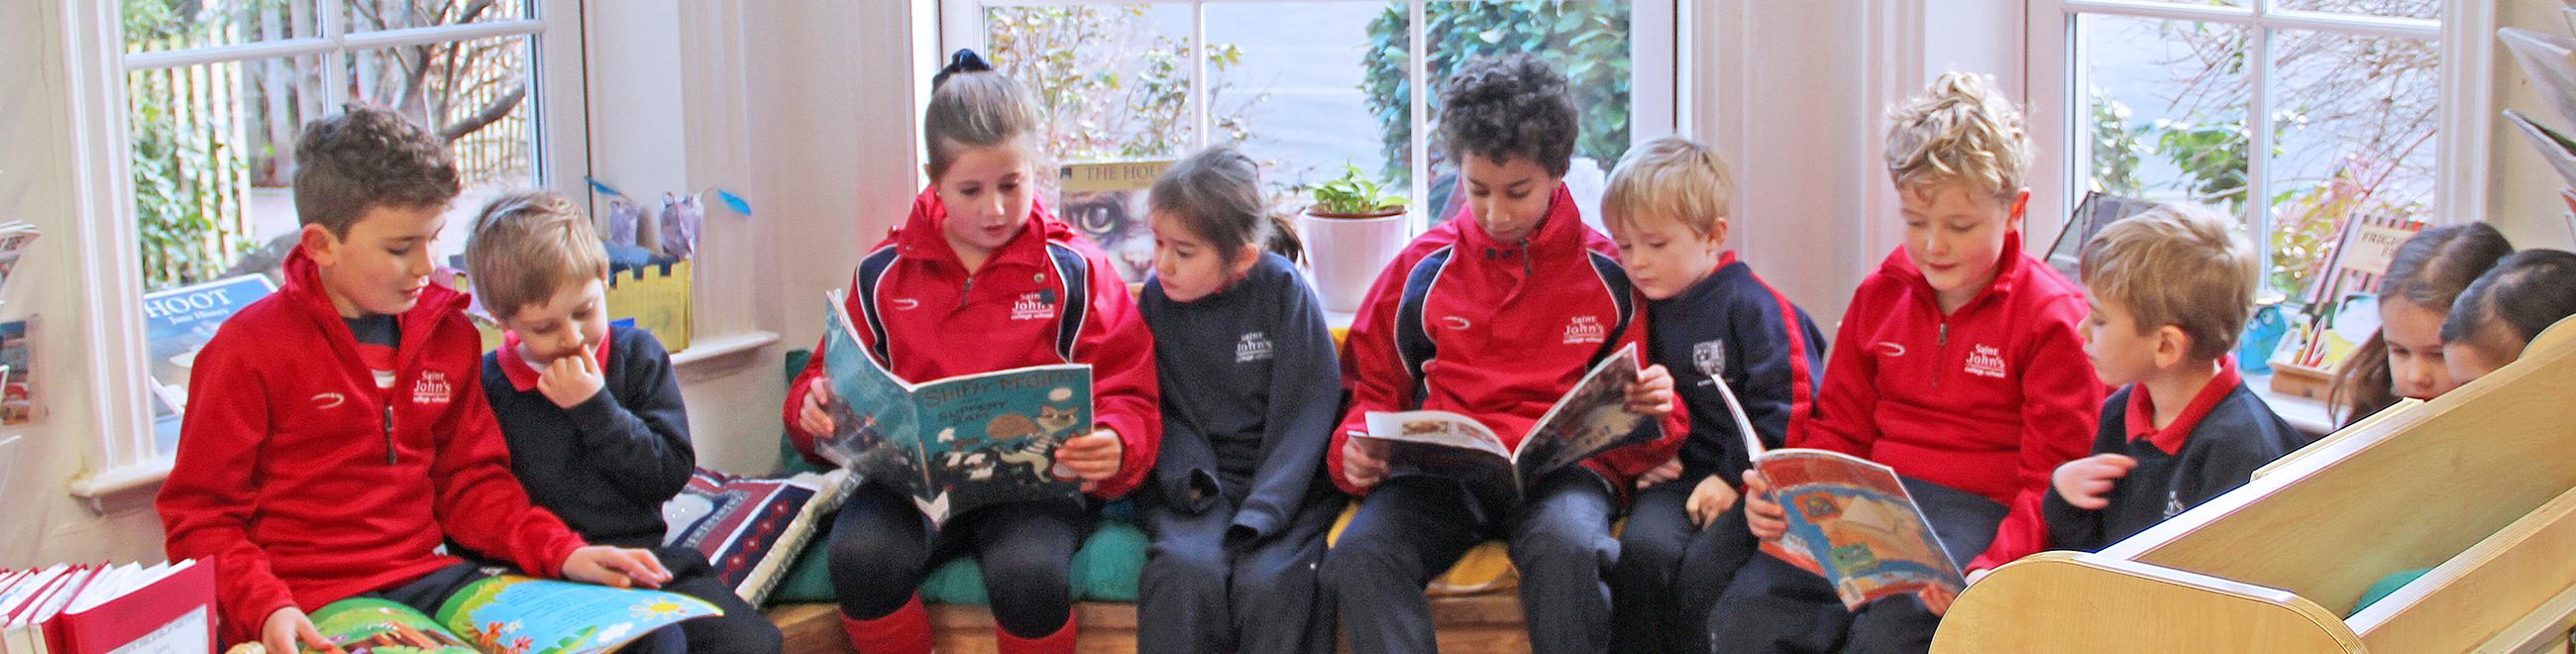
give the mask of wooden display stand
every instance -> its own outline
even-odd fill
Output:
[[[2119,652],[2228,651],[2365,652],[2566,651],[2576,612],[2576,417],[2576,320],[2569,320],[2536,338],[2520,361],[2433,401],[2395,407],[2285,459],[2249,484],[2096,554],[2050,552],[2000,567],[1957,599],[1934,642],[1935,652],[2056,651]],[[2432,570],[2357,614],[2345,615],[2369,585],[2390,573],[2428,567]]]

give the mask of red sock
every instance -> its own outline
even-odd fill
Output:
[[[1064,625],[1053,634],[1035,638],[1023,638],[1015,636],[997,624],[995,629],[999,654],[1073,654],[1076,650],[1076,621],[1069,613]]]
[[[853,619],[844,614],[841,618],[852,647],[861,654],[929,654],[932,644],[930,624],[919,595],[915,593],[905,605],[888,615],[871,619]]]

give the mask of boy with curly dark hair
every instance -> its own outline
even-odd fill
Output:
[[[622,586],[660,584],[670,577],[648,551],[589,545],[554,515],[533,505],[509,469],[508,452],[480,388],[480,337],[461,311],[468,296],[430,283],[432,245],[461,181],[442,141],[398,113],[351,104],[345,113],[307,125],[298,142],[295,196],[302,228],[299,246],[286,263],[286,286],[228,319],[196,358],[176,461],[157,500],[169,557],[209,560],[215,567],[222,642],[261,642],[274,653],[326,647],[304,612],[344,598],[372,595],[431,612],[465,584],[485,575],[472,563],[434,551],[447,538],[538,575]]]
[[[1457,479],[1414,474],[1392,475],[1385,443],[1350,436],[1365,432],[1367,413],[1424,409],[1473,416],[1507,441],[1517,440],[1596,363],[1645,337],[1640,301],[1608,238],[1586,226],[1563,182],[1578,131],[1565,77],[1533,56],[1513,55],[1470,61],[1443,89],[1440,137],[1459,167],[1467,201],[1449,220],[1415,240],[1380,274],[1352,324],[1341,359],[1345,385],[1353,395],[1327,456],[1328,474],[1345,491],[1362,498],[1358,511],[1322,563],[1323,581],[1355,652],[1433,651],[1436,647],[1424,586],[1482,540],[1505,538],[1520,579],[1532,647],[1537,652],[1596,652],[1610,644],[1610,601],[1604,573],[1618,549],[1609,527],[1636,476],[1672,458],[1687,430],[1674,406],[1671,375],[1660,366],[1648,367],[1628,393],[1629,407],[1665,421],[1664,439],[1608,452],[1529,483],[1520,498],[1478,497]]]

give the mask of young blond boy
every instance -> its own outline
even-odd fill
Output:
[[[1669,369],[1692,426],[1676,459],[1640,478],[1611,578],[1615,652],[1707,652],[1706,615],[1736,571],[1757,550],[1739,509],[1740,481],[1751,459],[1719,392],[1719,378],[1737,394],[1762,443],[1780,447],[1792,415],[1807,411],[1817,393],[1824,337],[1806,313],[1758,277],[1725,246],[1733,185],[1724,162],[1704,145],[1667,135],[1631,148],[1611,174],[1603,203],[1605,222],[1632,281],[1646,300],[1649,360]]]
[[[196,358],[176,461],[155,505],[165,525],[167,556],[213,562],[223,643],[261,642],[273,653],[325,647],[304,611],[356,595],[380,597],[432,612],[464,584],[484,575],[475,564],[435,551],[444,538],[495,557],[531,574],[618,585],[658,585],[669,576],[647,551],[587,544],[552,513],[532,505],[510,472],[508,451],[478,390],[479,337],[462,312],[468,297],[430,282],[432,245],[461,183],[443,141],[398,113],[352,104],[343,113],[306,126],[297,143],[294,192],[302,233],[286,264],[285,287],[228,319]]]
[[[2248,316],[2258,278],[2252,249],[2231,235],[2229,221],[2201,207],[2167,204],[2107,226],[2086,243],[2079,270],[2091,304],[2086,351],[2103,383],[2123,388],[2105,402],[2092,455],[2057,467],[2041,513],[2006,525],[1995,547],[1967,567],[1972,576],[2041,549],[2098,550],[2249,481],[2251,472],[2307,442],[2244,383],[2230,353]]]
[[[1987,552],[2008,513],[2035,511],[2051,470],[2082,453],[2104,393],[2083,353],[2078,325],[2085,311],[2081,291],[2021,247],[2031,147],[2019,111],[1980,75],[1953,72],[1938,77],[1924,93],[1892,111],[1885,153],[1905,226],[1903,243],[1855,291],[1837,334],[1815,410],[1791,420],[1789,445],[1838,451],[1889,465],[1903,479],[1955,562]],[[1756,556],[1738,572],[1709,618],[1716,651],[1921,651],[1927,647],[1948,594],[1888,598],[1848,611],[1825,580],[1771,556]],[[1748,527],[1761,538],[1778,539],[1785,529],[1780,506],[1760,474],[1748,473],[1745,499]]]
[[[590,220],[568,199],[546,192],[521,192],[493,199],[477,217],[467,247],[468,274],[483,304],[506,328],[503,347],[484,355],[480,383],[509,447],[511,468],[534,502],[552,511],[591,542],[650,550],[672,576],[662,589],[702,598],[725,610],[725,615],[688,621],[629,646],[631,652],[775,652],[781,645],[781,632],[731,590],[700,552],[684,547],[662,547],[666,529],[660,508],[689,481],[695,461],[683,400],[665,348],[646,330],[610,327],[605,289],[611,265]]]

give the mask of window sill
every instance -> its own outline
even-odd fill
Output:
[[[2245,374],[2243,382],[2275,412],[2293,427],[2312,437],[2322,437],[2335,431],[2335,423],[2327,404],[2319,400],[2276,393],[2271,390],[2271,374]]]
[[[97,471],[73,480],[70,485],[70,495],[88,501],[94,510],[112,504],[125,504],[127,499],[148,498],[149,493],[155,493],[170,474],[173,461],[170,457],[158,457],[153,459]]]
[[[693,364],[759,349],[776,343],[781,339],[777,333],[765,331],[754,331],[692,342],[688,348],[671,355],[671,363],[676,368],[688,367]]]

